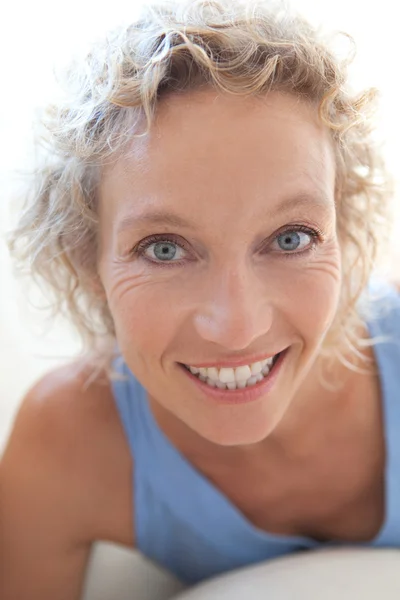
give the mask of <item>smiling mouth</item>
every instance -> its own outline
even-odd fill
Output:
[[[198,368],[183,364],[181,365],[192,374],[210,387],[233,391],[238,389],[242,389],[253,386],[267,378],[278,359],[285,351],[283,351],[270,358],[248,365],[232,368],[202,367]]]

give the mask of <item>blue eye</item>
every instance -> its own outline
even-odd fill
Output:
[[[308,229],[294,228],[295,229],[288,230],[280,234],[275,238],[274,242],[276,242],[280,250],[288,254],[292,253],[293,254],[299,253],[304,250],[311,249],[306,247],[314,246],[318,236],[316,232]]]
[[[141,241],[134,251],[138,256],[142,256],[148,260],[156,264],[166,263],[165,264],[172,263],[170,264],[176,263],[185,258],[186,252],[183,247],[172,239],[162,238],[155,236],[150,237]]]
[[[165,261],[171,260],[176,257],[177,252],[177,248],[175,243],[164,241],[162,242],[158,242],[148,247],[149,250],[153,245],[153,251],[155,256],[158,260]]]

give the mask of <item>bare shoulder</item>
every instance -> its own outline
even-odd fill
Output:
[[[113,400],[110,385],[103,376],[88,384],[88,372],[86,367],[77,362],[51,372],[34,385],[23,401],[0,465],[0,562],[3,568],[3,575],[0,579],[0,596],[6,600],[17,598],[28,598],[46,600],[74,600],[80,598],[92,541],[102,539],[133,545],[131,490],[132,467],[129,454]]]
[[[132,461],[114,400],[110,383],[105,373],[100,373],[93,379],[90,365],[77,361],[51,371],[36,383],[27,393],[21,405],[3,460],[5,469],[9,460],[11,469],[16,462],[19,469],[23,468],[20,463],[25,463],[30,456],[35,462],[35,470],[38,476],[38,463],[42,465],[43,477],[42,486],[49,485],[51,480],[55,480],[61,493],[58,501],[74,506],[73,517],[81,533],[87,540],[107,539],[128,545],[133,545],[132,504]]]

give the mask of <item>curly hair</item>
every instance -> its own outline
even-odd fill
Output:
[[[83,60],[74,63],[66,73],[65,97],[45,110],[42,121],[47,152],[43,163],[35,170],[23,213],[10,241],[10,250],[21,264],[29,264],[31,274],[50,285],[54,311],[65,311],[80,333],[87,349],[93,349],[106,340],[115,345],[114,323],[106,301],[94,283],[97,278],[97,238],[98,222],[96,190],[102,165],[117,158],[133,137],[147,134],[161,98],[206,86],[237,96],[262,95],[272,90],[292,94],[316,105],[320,119],[329,128],[334,145],[337,171],[335,197],[343,270],[340,302],[336,317],[323,343],[320,353],[345,359],[344,347],[356,356],[361,346],[358,301],[370,277],[378,256],[381,226],[388,226],[389,188],[382,153],[374,142],[372,111],[377,93],[373,88],[355,95],[349,83],[348,68],[353,56],[340,60],[331,47],[332,40],[282,3],[265,0],[193,0],[181,1],[147,3],[134,23],[114,29],[102,42],[97,42]]]

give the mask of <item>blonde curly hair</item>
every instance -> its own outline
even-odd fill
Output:
[[[163,96],[207,86],[235,95],[261,95],[271,90],[289,93],[317,105],[320,118],[330,130],[335,150],[337,167],[336,188],[337,222],[343,262],[342,289],[338,312],[321,350],[327,356],[345,357],[344,348],[359,356],[360,315],[356,304],[369,279],[377,257],[381,227],[388,225],[388,182],[381,153],[374,143],[371,113],[377,90],[352,93],[348,81],[348,60],[339,60],[324,35],[281,2],[226,0],[192,0],[187,2],[172,1],[147,4],[135,22],[115,30],[101,43],[97,43],[82,62],[73,64],[66,74],[66,98],[48,108],[43,117],[47,150],[44,163],[36,169],[20,222],[10,238],[10,249],[21,264],[29,264],[31,274],[47,282],[54,293],[54,311],[65,311],[84,339],[86,349],[95,349],[102,341],[109,350],[116,342],[113,320],[106,301],[94,284],[97,277],[97,238],[98,222],[96,190],[102,166],[119,155],[133,136],[146,135],[160,100]]]

